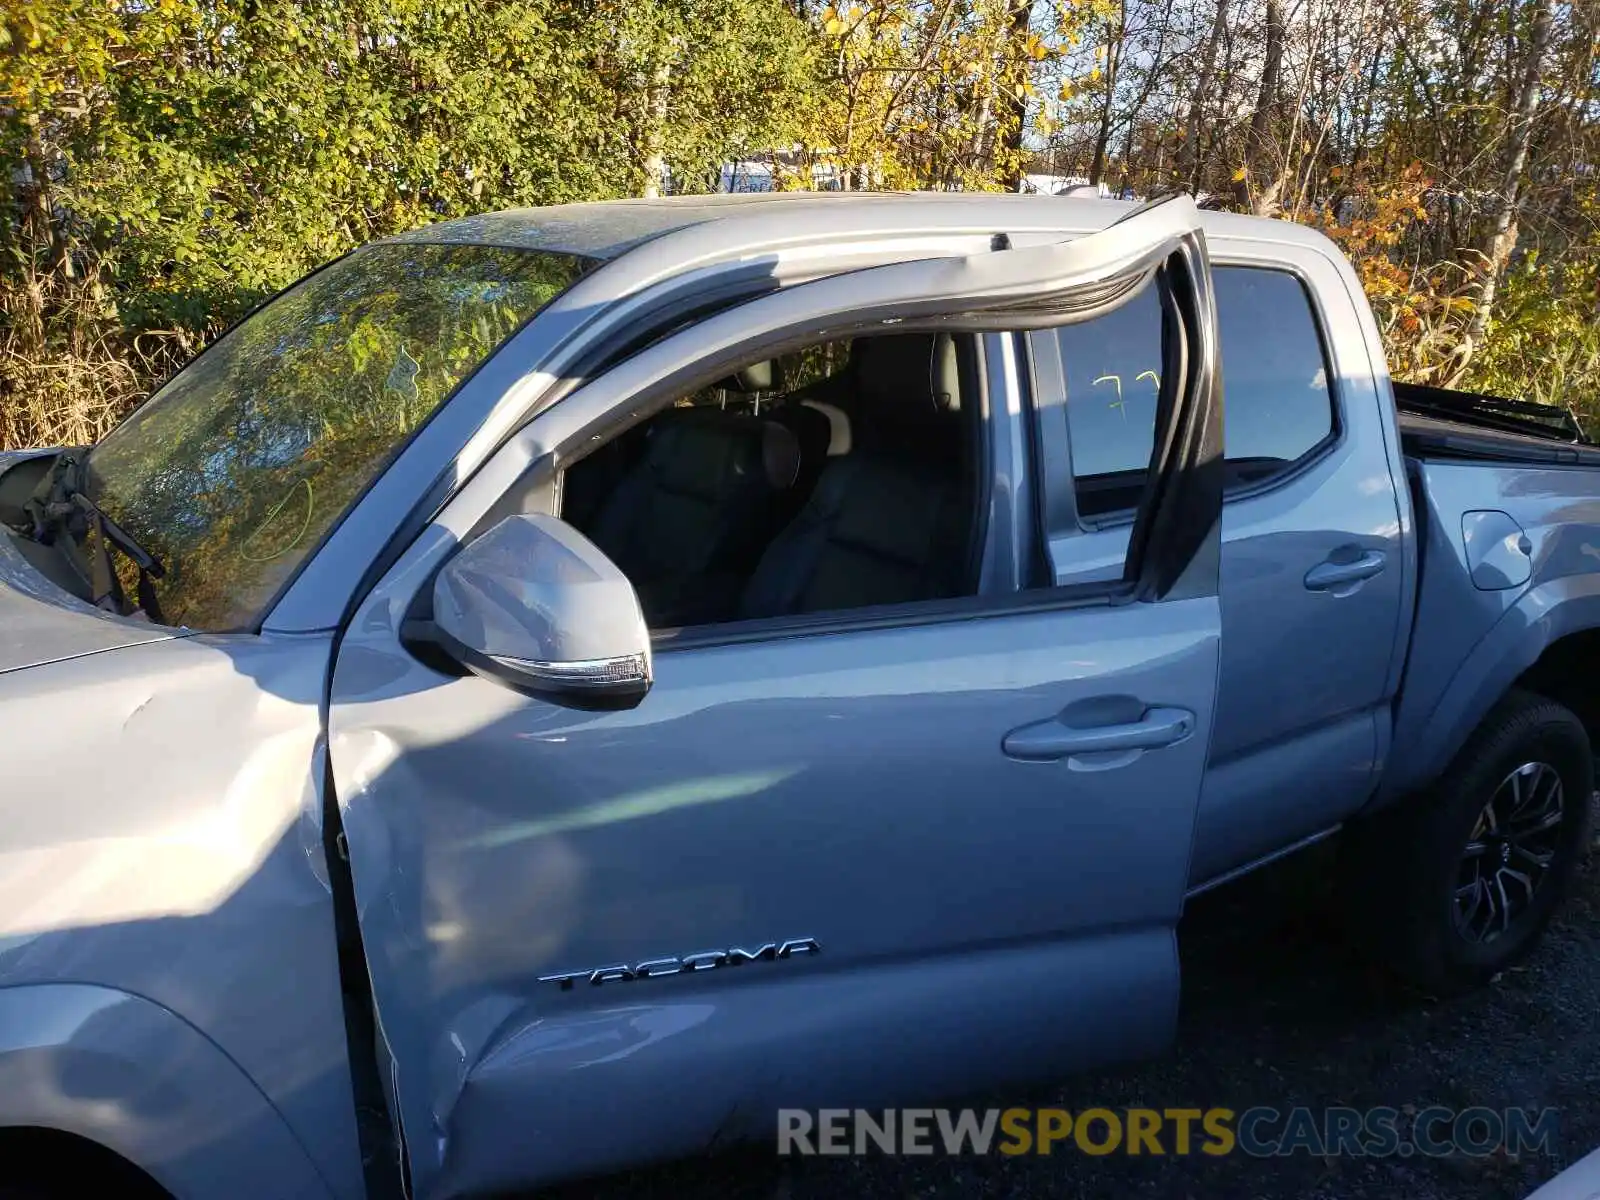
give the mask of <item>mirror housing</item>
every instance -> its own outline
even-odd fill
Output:
[[[634,588],[620,569],[578,531],[558,519],[541,513],[509,516],[460,551],[437,574],[433,589],[433,639],[446,654],[469,670],[537,698],[581,709],[623,709],[637,706],[652,685],[652,661],[649,635]]]

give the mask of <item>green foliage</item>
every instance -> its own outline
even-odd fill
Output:
[[[815,28],[827,50],[828,86],[811,121],[810,159],[833,169],[846,187],[993,190],[1013,187],[1023,167],[1028,133],[1047,138],[1053,127],[1035,84],[1061,70],[1063,57],[1077,44],[1103,0],[1044,3],[1019,0],[838,0],[815,9]]]
[[[1600,436],[1600,283],[1593,265],[1572,258],[1549,263],[1534,251],[1512,267],[1501,287],[1489,336],[1462,385],[1473,390],[1572,407],[1591,436]]]
[[[802,23],[781,3],[717,0],[657,0],[653,3],[608,0],[599,6],[599,25],[612,31],[591,64],[625,99],[622,108],[632,170],[625,191],[635,195],[661,180],[648,178],[658,157],[676,192],[714,190],[722,163],[743,153],[762,152],[802,137],[818,91],[817,54]]]
[[[0,445],[93,441],[166,373],[268,294],[357,245],[438,219],[514,206],[711,188],[723,161],[770,153],[777,187],[810,186],[817,168],[848,188],[1015,188],[1025,172],[1088,178],[1145,194],[1180,184],[1224,203],[1327,228],[1352,256],[1373,299],[1397,375],[1540,397],[1600,395],[1593,282],[1600,232],[1600,6],[1510,0],[1163,0],[10,0],[0,10]]]
[[[443,216],[536,199],[562,201],[607,194],[601,166],[621,149],[607,131],[605,97],[577,51],[577,21],[545,21],[535,5],[444,3],[198,3],[186,0],[131,20],[165,26],[146,35],[159,46],[137,71],[120,67],[105,100],[62,146],[66,174],[59,199],[84,225],[88,241],[113,253],[119,280],[129,283],[124,318],[135,325],[197,329],[230,317],[252,302],[354,245]]]
[[[164,0],[11,0],[0,36],[0,162],[18,167],[0,174],[0,407],[40,411],[41,363],[89,352],[122,369],[120,388],[182,360],[248,308],[313,268],[369,240],[467,212],[640,193],[646,174],[664,168],[689,189],[714,177],[715,164],[784,138],[811,85],[813,67],[803,27],[780,0]],[[57,433],[12,422],[0,435],[16,441]],[[79,437],[103,432],[104,414],[83,420]]]

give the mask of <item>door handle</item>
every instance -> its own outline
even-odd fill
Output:
[[[1174,707],[1149,707],[1139,720],[1130,723],[1085,727],[1068,726],[1058,717],[1019,727],[1005,736],[1001,747],[1008,756],[1029,761],[1049,761],[1082,754],[1116,752],[1132,752],[1125,761],[1131,761],[1143,751],[1170,746],[1188,737],[1195,728],[1195,714],[1188,710]]]
[[[1328,591],[1338,595],[1344,595],[1354,590],[1354,586],[1382,572],[1386,565],[1386,555],[1380,551],[1367,551],[1352,561],[1342,562],[1330,559],[1319,564],[1308,571],[1304,578],[1305,589],[1313,591]]]

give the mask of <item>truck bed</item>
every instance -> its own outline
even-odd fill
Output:
[[[1459,459],[1559,465],[1600,466],[1600,447],[1590,443],[1570,413],[1563,409],[1484,395],[1396,382],[1393,386],[1404,453],[1420,459]]]

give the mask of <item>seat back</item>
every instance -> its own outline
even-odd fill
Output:
[[[828,458],[809,500],[790,526],[769,546],[740,598],[740,616],[754,618],[948,597],[964,591],[971,523],[971,491],[965,469],[954,341],[947,335],[905,335],[858,340],[853,349],[851,423],[855,444],[847,455]]]
[[[653,423],[644,456],[603,503],[586,533],[628,575],[642,594],[661,585],[703,574],[748,573],[771,534],[778,508],[777,498],[794,483],[800,454],[791,433],[769,421],[710,409],[686,408],[665,411]]]

